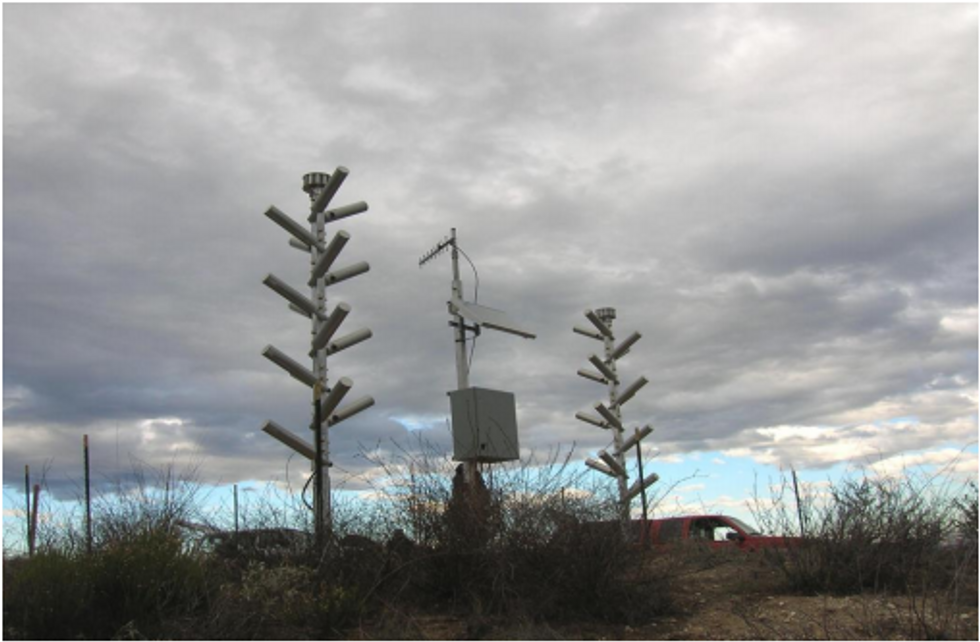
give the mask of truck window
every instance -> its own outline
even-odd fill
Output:
[[[715,520],[708,518],[692,520],[689,531],[689,539],[699,541],[714,541],[714,536]]]
[[[738,531],[726,524],[719,524],[714,531],[714,541],[719,542],[729,541],[729,536],[731,535],[737,537],[738,535]]]
[[[666,542],[680,539],[681,535],[683,520],[675,519],[670,519],[661,523],[659,531],[659,540],[662,542]]]
[[[713,518],[703,518],[692,521],[690,529],[689,538],[697,541],[718,542],[722,542],[729,541],[727,536],[731,533],[738,534],[738,531],[732,525],[721,519]]]
[[[747,535],[761,535],[762,533],[756,528],[739,519],[732,517],[726,517],[725,519],[731,523],[736,530],[740,529]]]

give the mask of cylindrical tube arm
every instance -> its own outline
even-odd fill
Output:
[[[585,336],[591,338],[601,341],[603,340],[603,336],[599,333],[576,326],[573,329],[574,332]]]
[[[659,475],[652,473],[642,480],[638,480],[631,485],[624,498],[627,502],[632,499],[643,490],[659,480]]]
[[[617,405],[620,407],[628,401],[644,386],[649,382],[644,376],[641,376],[626,388],[619,396],[617,400]]]
[[[582,377],[599,383],[604,385],[609,383],[608,379],[605,378],[595,373],[585,369],[579,369],[577,372],[578,375]]]
[[[629,476],[626,471],[614,457],[605,451],[600,451],[598,455],[603,462],[619,477],[625,478]]]
[[[263,281],[264,284],[291,303],[302,309],[305,312],[310,315],[316,314],[317,310],[315,304],[308,298],[303,295],[273,274],[269,273]]]
[[[269,435],[308,459],[312,461],[316,459],[315,449],[303,440],[274,421],[270,420],[262,428],[263,432]],[[325,466],[329,466],[329,463],[325,461],[321,463]]]
[[[333,272],[327,273],[324,277],[324,284],[327,286],[349,279],[369,271],[370,267],[367,262],[362,261]]]
[[[271,345],[267,345],[262,352],[264,356],[275,363],[288,372],[291,376],[312,388],[316,384],[317,380],[314,374],[308,369],[298,363],[287,355]]]
[[[312,272],[312,276],[308,283],[309,286],[314,286],[317,279],[324,275],[330,268],[344,246],[350,238],[350,234],[343,230],[339,230],[335,235],[319,258]]]
[[[270,206],[265,215],[293,236],[301,243],[308,248],[312,246],[318,246],[317,242],[310,232],[290,217],[274,206]]]
[[[316,214],[324,210],[337,192],[349,173],[348,169],[342,166],[338,166],[325,185],[311,206],[311,221]]]
[[[599,402],[594,405],[595,410],[603,417],[607,423],[622,431],[622,424],[619,418],[601,402]]]
[[[328,343],[326,351],[328,355],[332,355],[356,344],[371,338],[373,335],[371,329],[360,329]]]
[[[639,340],[643,336],[638,332],[634,332],[618,346],[613,351],[610,356],[614,359],[618,359],[624,355],[629,350],[631,346]]]
[[[625,453],[640,441],[653,432],[653,428],[648,425],[639,430],[627,439],[615,452],[617,456]]]
[[[604,429],[608,429],[609,425],[604,422],[599,418],[584,412],[577,412],[575,416],[578,419],[582,421],[599,427]]]
[[[372,396],[365,396],[337,411],[330,415],[327,422],[329,426],[333,426],[358,413],[374,405],[375,401]]]
[[[333,387],[328,395],[321,403],[321,417],[328,418],[351,388],[353,384],[352,380],[346,377],[341,377]]]
[[[329,210],[325,212],[327,222],[328,221],[334,221],[361,213],[368,210],[368,203],[362,201]]]
[[[340,326],[343,321],[350,312],[351,308],[348,303],[339,302],[317,333],[313,338],[310,356],[314,356],[315,352],[325,347]]]
[[[615,372],[606,365],[597,355],[594,354],[589,357],[589,361],[600,371],[604,377],[611,381],[618,382],[618,378]]]
[[[585,460],[585,465],[611,477],[617,477],[617,475],[608,467],[602,463],[591,458]]]
[[[596,328],[603,336],[612,338],[613,335],[611,329],[597,316],[593,310],[589,309],[584,312],[586,317]]]

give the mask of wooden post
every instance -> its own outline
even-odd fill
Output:
[[[29,556],[33,554],[31,527],[31,489],[30,482],[29,465],[25,465],[25,489],[26,509],[25,513],[26,535],[26,540]]]
[[[635,434],[638,438],[636,444],[638,472],[638,478],[641,490],[642,514],[640,541],[641,546],[647,542],[647,528],[648,514],[647,499],[645,490],[642,457],[641,443],[639,437],[640,428],[635,428]]]
[[[38,509],[40,490],[40,485],[35,484],[33,488],[33,508],[30,521],[29,550],[29,556],[33,556],[35,549],[38,514]]]
[[[234,483],[233,492],[233,499],[234,521],[234,527],[235,533],[239,533],[239,514],[238,491],[238,485]]]
[[[795,469],[791,469],[794,488],[794,492],[796,503],[801,536],[806,537],[806,532],[805,521],[801,504],[797,476]]]
[[[93,536],[91,502],[90,477],[90,462],[88,436],[87,434],[83,436],[84,473],[85,483],[86,526],[86,549],[88,554],[92,553]]]

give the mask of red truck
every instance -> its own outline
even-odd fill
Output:
[[[801,538],[765,535],[737,518],[721,515],[695,515],[689,516],[648,520],[646,534],[650,543],[655,547],[664,548],[685,542],[701,543],[715,549],[737,549],[745,551],[754,551],[765,548],[783,548],[797,543]],[[642,522],[635,521],[641,536],[643,535]]]

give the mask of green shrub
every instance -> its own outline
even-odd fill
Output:
[[[3,608],[3,638],[8,639],[73,639],[80,633],[79,622],[87,617],[86,612],[92,602],[92,584],[90,580],[90,564],[84,559],[54,550],[44,550],[29,558],[23,557],[4,561]]]
[[[207,588],[206,575],[199,559],[184,553],[180,539],[165,532],[151,531],[120,542],[94,555],[90,560],[92,592],[91,615],[100,624],[99,631],[112,634],[128,622],[134,622],[139,630],[145,634],[156,629],[167,617],[180,613],[192,612],[205,602]]]
[[[182,552],[179,539],[157,532],[118,542],[113,546],[88,556],[83,554],[68,554],[54,550],[42,552],[29,559],[18,559],[4,581],[5,637],[40,639],[109,638],[128,625],[145,635],[157,632],[175,615],[192,612],[205,602],[207,586],[204,570],[197,560]]]

